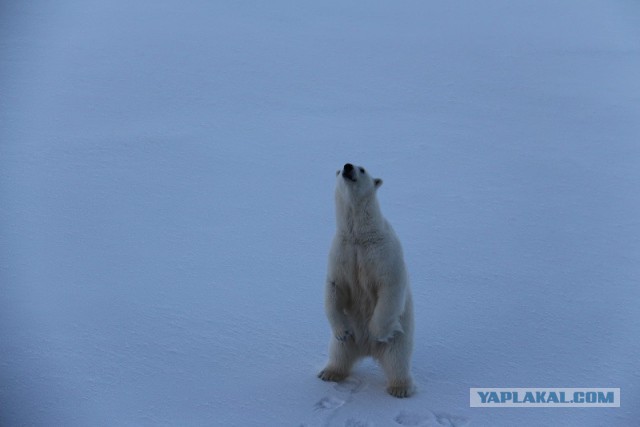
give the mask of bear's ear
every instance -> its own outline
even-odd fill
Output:
[[[376,189],[380,187],[383,183],[383,180],[379,178],[375,178],[377,179],[374,179],[374,185]]]

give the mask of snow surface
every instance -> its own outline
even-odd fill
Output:
[[[429,1],[376,2],[212,1],[78,1],[2,1],[0,11],[0,425],[4,426],[142,426],[147,425],[304,426],[640,426],[640,5],[633,1]],[[382,371],[371,360],[360,364],[345,384],[324,383],[315,377],[325,363],[330,332],[321,306],[327,254],[334,228],[333,195],[335,171],[348,161],[361,164],[386,181],[380,192],[382,210],[402,239],[417,309],[414,373],[420,392],[402,401],[386,395]],[[469,387],[620,387],[622,407],[602,409],[469,408]]]

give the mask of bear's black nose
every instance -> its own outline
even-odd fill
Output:
[[[343,178],[347,179],[354,182],[356,181],[355,174],[355,169],[353,165],[349,163],[348,163],[344,165],[344,166],[342,174]]]

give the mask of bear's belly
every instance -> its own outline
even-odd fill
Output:
[[[357,341],[368,341],[369,333],[369,323],[373,315],[377,302],[377,292],[375,282],[366,272],[366,268],[357,268],[355,273],[349,286],[349,303],[346,308],[345,312],[353,329],[354,334]]]

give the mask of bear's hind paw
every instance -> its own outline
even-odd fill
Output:
[[[411,396],[414,392],[414,388],[410,385],[397,385],[393,386],[388,386],[386,390],[391,395],[398,398],[406,398]]]
[[[341,381],[347,377],[349,375],[346,373],[340,372],[325,368],[316,376],[324,381],[328,381],[337,382]]]

